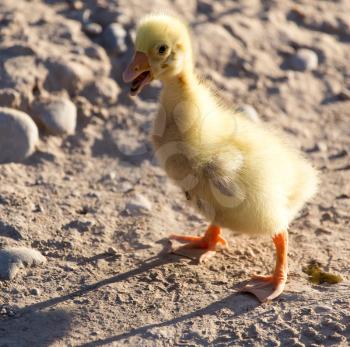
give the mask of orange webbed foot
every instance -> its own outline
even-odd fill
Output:
[[[278,279],[273,276],[254,276],[240,291],[244,292],[248,292],[254,294],[258,298],[260,302],[264,302],[272,300],[278,297],[283,291],[285,287],[286,282],[286,278],[284,279]]]
[[[171,235],[170,238],[181,242],[186,242],[187,244],[172,251],[174,252],[179,251],[186,249],[202,249],[206,251],[200,255],[199,259],[199,263],[203,263],[210,258],[215,255],[217,246],[218,245],[225,247],[229,246],[227,242],[220,234],[221,231],[219,227],[211,225],[203,236],[193,236],[175,235]]]
[[[248,292],[253,294],[262,302],[270,301],[278,297],[284,290],[287,278],[287,246],[288,240],[286,231],[281,233],[277,234],[273,237],[273,239],[276,249],[276,266],[273,275],[266,276],[258,275],[254,276],[244,287],[239,290],[242,292]]]

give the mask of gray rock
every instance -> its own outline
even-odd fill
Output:
[[[38,130],[34,122],[26,113],[13,109],[0,107],[0,163],[4,163],[21,161],[31,154],[32,154],[38,141]]]
[[[135,216],[144,214],[148,214],[152,209],[152,205],[150,201],[144,196],[140,194],[136,194],[126,205],[126,212],[130,215]]]
[[[39,120],[50,134],[57,135],[70,134],[74,134],[76,126],[77,120],[77,109],[75,105],[69,99],[61,98],[59,99],[55,99],[40,103],[35,109],[34,117]]]
[[[12,225],[7,223],[0,220],[0,236],[4,237],[8,237],[13,239],[15,240],[19,240],[23,239],[23,237],[21,233],[17,228]]]
[[[318,64],[318,58],[317,54],[313,51],[308,49],[299,49],[290,59],[290,64],[293,69],[301,71],[309,71],[314,70],[317,68]]]
[[[85,84],[93,79],[93,75],[91,70],[86,66],[82,64],[77,62],[60,60],[54,59],[48,59],[45,64],[48,70],[48,74],[45,83],[44,87],[50,91],[54,91],[67,90],[69,94],[76,93],[83,88]]]
[[[255,122],[260,122],[260,120],[259,116],[257,112],[253,106],[246,104],[244,104],[239,107],[239,111],[245,115],[248,118],[252,121]]]
[[[39,296],[41,293],[40,289],[36,288],[32,288],[30,291],[31,294],[37,296]]]
[[[46,262],[46,258],[38,251],[31,248],[23,247],[8,247],[0,250],[0,279],[8,280],[12,280],[23,266],[34,266],[42,264]]]
[[[84,32],[88,35],[93,36],[97,36],[101,34],[103,29],[102,29],[101,25],[100,25],[96,23],[86,23],[83,27]]]
[[[114,103],[117,99],[119,92],[119,87],[113,79],[106,77],[100,77],[95,80],[97,81],[92,82],[86,86],[83,90],[81,94],[87,99],[91,102],[95,104],[108,103]]]
[[[0,89],[0,105],[4,107],[18,107],[20,103],[20,96],[19,92],[11,88],[3,88],[5,89]]]
[[[122,182],[118,185],[118,190],[123,193],[125,193],[129,191],[132,191],[133,190],[133,186],[130,182],[126,181]]]
[[[125,40],[126,42],[127,33],[123,26],[118,23],[111,23],[111,24],[107,26],[103,33],[103,40],[104,46],[110,53],[115,54],[119,54],[127,51],[127,46]]]
[[[105,27],[114,22],[120,22],[120,18],[121,14],[115,7],[112,3],[105,2],[107,3],[103,4],[100,4],[95,7],[94,10],[91,14],[91,19],[95,22],[99,23],[101,26]]]

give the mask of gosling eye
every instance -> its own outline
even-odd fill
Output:
[[[158,51],[159,55],[163,55],[167,52],[168,46],[164,44],[163,44],[159,46]]]

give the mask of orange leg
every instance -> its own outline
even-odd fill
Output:
[[[169,238],[188,243],[183,248],[197,248],[206,249],[207,251],[200,256],[199,261],[201,263],[214,255],[216,251],[216,245],[220,244],[225,247],[227,247],[227,242],[221,235],[221,230],[219,226],[210,225],[206,232],[203,236],[189,236],[175,235],[171,235]]]
[[[273,237],[273,241],[275,245],[276,251],[276,264],[275,269],[273,274],[269,276],[263,276],[257,275],[252,278],[240,291],[253,293],[261,302],[272,300],[279,296],[283,292],[287,278],[287,274],[288,270],[287,261],[288,236],[287,232],[282,232],[277,234]]]

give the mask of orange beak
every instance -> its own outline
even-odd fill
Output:
[[[153,79],[150,66],[147,55],[144,52],[136,51],[133,57],[131,62],[123,73],[123,80],[127,83],[131,82],[130,93],[133,96],[138,94],[142,90],[145,85],[150,83]]]

